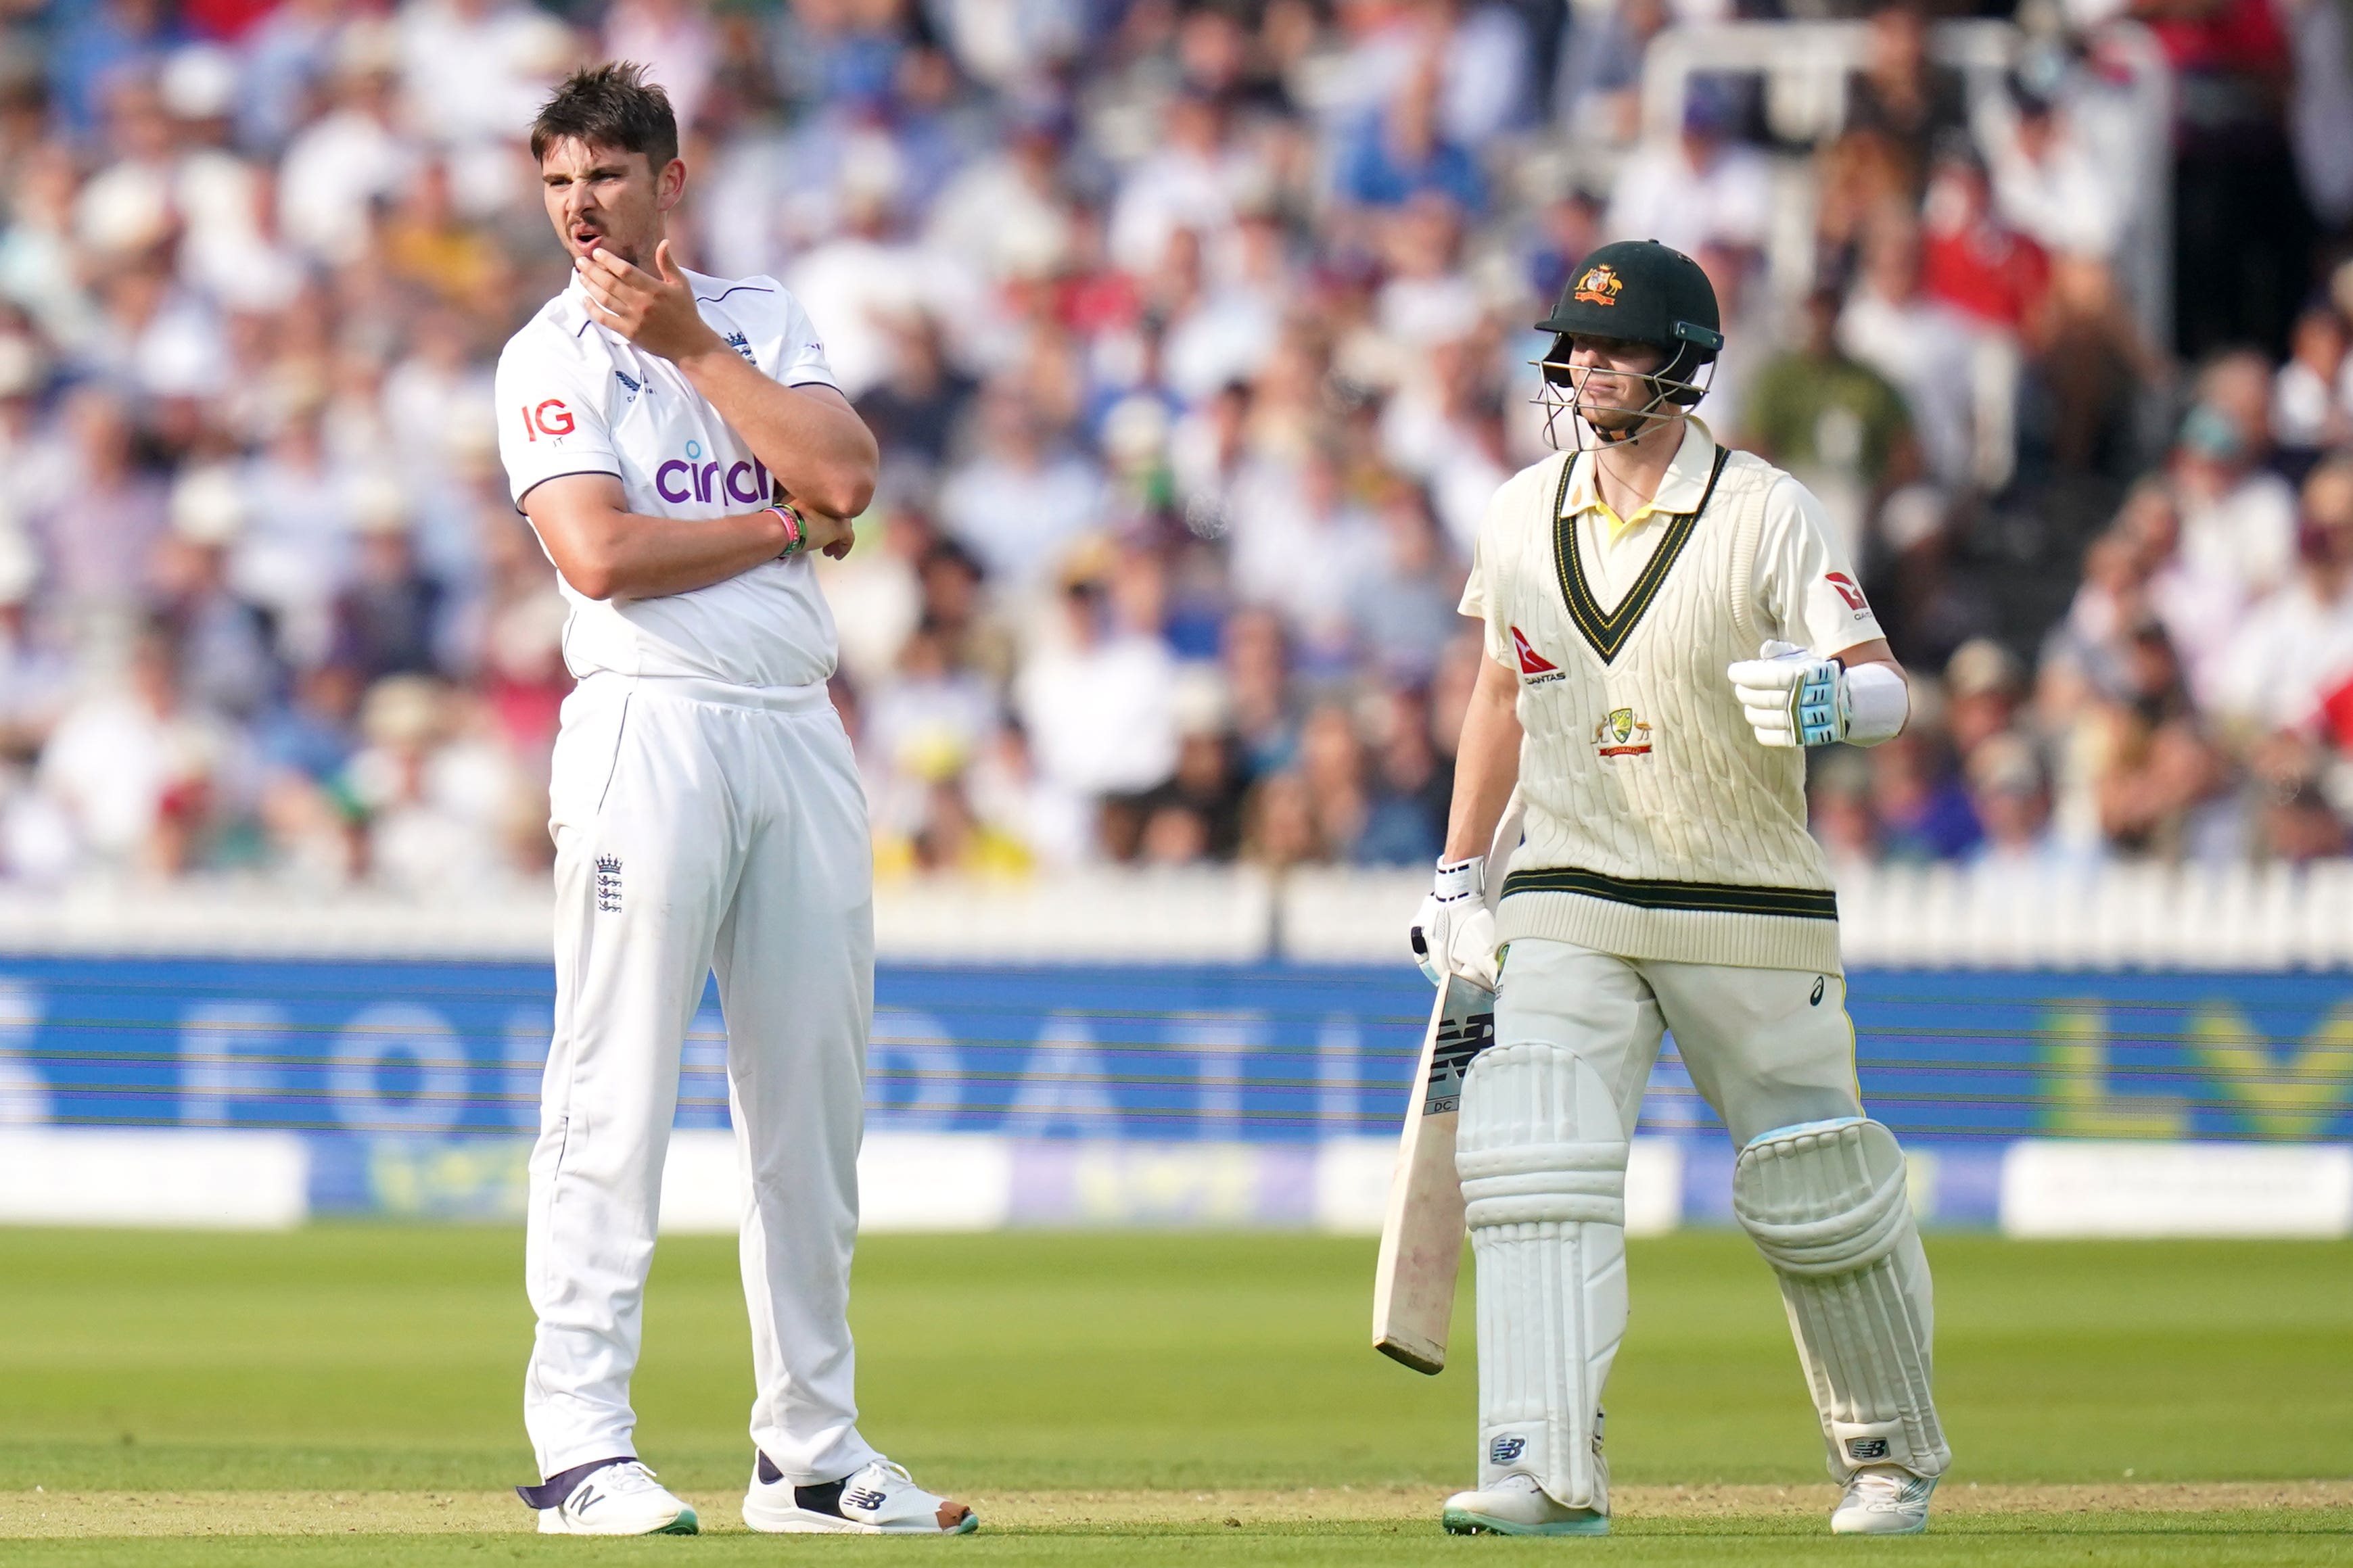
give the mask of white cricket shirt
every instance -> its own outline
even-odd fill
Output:
[[[691,521],[747,513],[771,503],[774,486],[767,469],[671,361],[646,353],[590,318],[576,278],[504,346],[495,375],[501,452],[518,509],[535,485],[570,474],[606,473],[620,479],[627,510],[643,515]],[[571,611],[562,643],[572,675],[688,676],[753,687],[798,686],[826,680],[837,666],[836,628],[807,558],[767,563],[718,584],[682,594],[639,599],[591,600],[561,583]],[[809,317],[778,282],[765,276],[731,281],[687,272],[702,318],[760,372],[786,385],[836,385]]]

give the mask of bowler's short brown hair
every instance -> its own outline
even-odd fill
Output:
[[[556,88],[533,122],[530,144],[534,161],[543,160],[548,147],[565,138],[643,154],[657,173],[678,156],[679,136],[674,110],[663,88],[646,79],[647,66],[617,60],[575,71]]]

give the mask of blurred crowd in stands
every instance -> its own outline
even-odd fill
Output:
[[[824,571],[843,637],[837,696],[867,771],[881,868],[1017,875],[1092,863],[1425,864],[1440,848],[1456,726],[1482,654],[1454,604],[1482,506],[1504,476],[1544,455],[1528,330],[1577,258],[1607,238],[1654,237],[1698,256],[1717,284],[1731,341],[1701,416],[1810,482],[1849,537],[1915,689],[1915,724],[1894,743],[1813,758],[1814,821],[1833,855],[2061,868],[2122,856],[2307,858],[2347,852],[2353,770],[2353,35],[2339,0],[2035,0],[1974,12],[1762,0],[637,0],[534,6],[503,0],[0,0],[0,878],[33,885],[206,873],[452,893],[532,879],[545,864],[545,760],[566,678],[552,570],[509,501],[494,450],[489,370],[504,338],[565,281],[522,135],[542,93],[567,68],[607,56],[647,61],[679,109],[691,176],[680,250],[702,271],[782,278],[816,320],[841,384],[881,437],[886,474],[852,558]],[[1645,75],[1681,34],[1736,20],[1781,24],[1742,69]]]

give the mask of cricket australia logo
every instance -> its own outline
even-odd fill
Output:
[[[1599,756],[1611,758],[1649,754],[1652,749],[1651,738],[1652,726],[1637,719],[1631,708],[1619,708],[1609,712],[1593,733]]]
[[[1597,265],[1588,269],[1578,279],[1574,294],[1575,300],[1603,306],[1614,306],[1624,285],[1609,265]]]
[[[622,909],[622,862],[617,857],[601,856],[596,861],[595,889],[596,908],[599,912],[618,913]]]

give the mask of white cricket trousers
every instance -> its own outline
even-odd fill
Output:
[[[1845,1009],[1844,977],[1821,972],[1621,958],[1563,942],[1521,938],[1509,944],[1496,997],[1495,1044],[1542,1039],[1567,1048],[1594,1069],[1617,1103],[1624,1134],[1630,1137],[1664,1034],[1671,1029],[1697,1090],[1725,1121],[1736,1148],[1776,1127],[1861,1114],[1852,1026]]]
[[[877,1457],[856,1429],[853,1347],[845,1312],[858,1214],[857,1169],[872,982],[871,843],[863,793],[845,732],[823,687],[750,689],[695,680],[593,675],[566,700],[551,773],[551,827],[556,843],[555,1014],[529,1184],[526,1275],[538,1325],[525,1383],[525,1420],[543,1478],[593,1459],[636,1454],[629,1384],[641,1347],[643,1290],[654,1247],[663,1167],[677,1100],[683,1039],[714,969],[727,1027],[729,1100],[744,1188],[740,1258],[751,1323],[756,1388],[750,1426],[753,1442],[796,1484],[838,1480]]]

